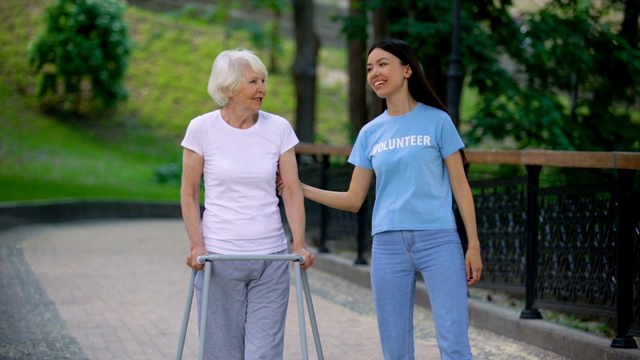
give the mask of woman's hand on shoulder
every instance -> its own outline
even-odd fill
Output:
[[[281,196],[283,192],[284,188],[284,183],[280,175],[279,171],[277,172],[276,173],[276,186],[277,194]]]

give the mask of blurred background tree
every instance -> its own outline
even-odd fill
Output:
[[[318,55],[321,44],[314,25],[314,8],[312,0],[292,0],[294,12],[293,16],[295,31],[296,53],[294,62],[290,69],[295,82],[296,94],[296,121],[295,130],[300,140],[304,142],[313,142],[315,130],[316,104],[316,98],[317,90],[316,86],[317,76]]]
[[[466,88],[477,93],[477,103],[466,119],[461,119],[461,130],[470,146],[494,145],[498,143],[503,147],[590,151],[640,151],[640,53],[638,45],[638,11],[640,4],[637,0],[586,1],[582,0],[553,0],[538,2],[538,7],[514,7],[511,0],[480,0],[472,2],[462,2],[461,25],[461,50]],[[352,25],[373,19],[371,26],[374,41],[388,36],[403,39],[415,47],[433,87],[446,104],[447,73],[451,43],[452,2],[428,2],[416,0],[379,0],[367,2],[351,0],[366,9],[343,18],[348,39],[358,39],[368,34],[357,33],[366,27]],[[376,114],[370,109],[369,120]]]
[[[252,0],[251,3],[256,10],[266,9],[272,14],[272,18],[264,25],[265,36],[263,41],[268,52],[268,65],[270,73],[276,73],[280,72],[278,57],[283,51],[283,40],[281,34],[282,29],[281,27],[283,19],[282,18],[284,14],[292,5],[289,0]]]
[[[29,63],[41,76],[38,94],[43,100],[44,105],[59,110],[81,113],[85,110],[95,112],[97,104],[110,109],[127,98],[128,92],[120,85],[124,77],[132,44],[124,18],[125,4],[117,0],[55,0],[47,7],[45,17],[46,27],[29,45]]]

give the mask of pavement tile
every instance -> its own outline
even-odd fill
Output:
[[[184,227],[180,220],[173,219],[80,221],[56,224],[31,225],[4,231],[0,243],[0,341],[0,359],[174,359],[188,287],[190,272],[184,263],[188,248]],[[313,267],[308,273],[324,356],[328,359],[370,360],[382,358],[370,290]],[[472,327],[470,333],[475,358],[498,360],[538,359],[561,360],[567,358],[535,346],[484,330]],[[431,314],[426,308],[415,307],[416,359],[439,359]],[[301,355],[295,291],[293,285],[285,334],[285,359],[300,359]],[[196,306],[194,300],[183,359],[197,358],[197,333]],[[316,359],[316,352],[308,317],[305,318],[309,359]],[[38,319],[36,332],[28,332],[34,325],[34,310]]]

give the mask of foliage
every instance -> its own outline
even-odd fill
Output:
[[[262,41],[263,47],[268,50],[270,59],[269,70],[274,73],[280,71],[278,63],[276,59],[283,49],[283,40],[281,34],[281,29],[282,15],[288,10],[290,1],[286,0],[252,0],[251,3],[254,8],[258,10],[266,9],[273,15],[272,19],[266,22],[264,26],[264,38]]]
[[[33,199],[99,199],[179,200],[179,186],[159,183],[155,173],[168,165],[179,163],[181,158],[180,142],[190,119],[216,108],[206,91],[206,83],[214,57],[225,48],[219,40],[224,31],[224,27],[190,19],[179,19],[133,6],[127,7],[126,18],[134,42],[124,84],[130,93],[129,101],[123,103],[114,110],[105,121],[89,121],[68,112],[54,114],[37,111],[36,99],[38,80],[29,69],[25,44],[45,27],[41,20],[49,0],[8,0],[3,3],[0,19],[7,31],[0,31],[0,73],[4,80],[0,84],[0,195],[0,201],[21,201]],[[346,123],[346,92],[343,75],[346,59],[344,50],[323,47],[320,52],[320,73],[325,74],[318,84],[318,133],[325,135],[331,144],[348,144],[346,133],[341,126]],[[268,81],[268,95],[263,106],[266,111],[277,113],[292,121],[295,113],[295,92],[290,74],[284,72],[280,74],[270,74]],[[278,56],[284,68],[288,67],[295,51],[291,41],[284,37],[283,50]],[[233,46],[251,47],[251,42],[246,33],[237,32],[232,37]],[[170,176],[177,177],[178,173],[174,171]]]
[[[579,317],[573,314],[562,313],[546,310],[541,310],[543,318],[555,323],[556,323],[582,331],[598,335],[610,339],[614,338],[616,335],[615,327],[608,325],[606,319],[592,319]]]
[[[181,185],[181,177],[182,171],[180,163],[171,163],[159,166],[154,169],[154,175],[156,183],[166,184]]]
[[[29,47],[29,61],[31,66],[42,75],[38,95],[43,98],[50,93],[58,100],[60,82],[62,86],[63,105],[79,111],[84,90],[87,86],[94,98],[101,100],[104,106],[112,107],[127,97],[127,91],[121,86],[125,73],[132,44],[128,34],[128,28],[123,18],[125,5],[117,0],[55,0],[48,6],[45,17],[46,27],[33,41]]]
[[[557,150],[602,151],[640,151],[640,111],[638,107],[640,88],[640,52],[637,44],[631,44],[616,33],[623,13],[619,7],[622,2],[594,2],[549,0],[543,7],[518,13],[510,0],[462,2],[461,27],[461,51],[465,68],[465,84],[479,94],[476,111],[467,116],[464,135],[469,146],[480,146],[486,142],[514,143],[516,148],[545,148]],[[389,20],[389,35],[406,40],[414,46],[435,89],[444,100],[446,95],[447,72],[451,48],[452,2],[427,2],[412,0],[378,0],[369,2],[368,10],[383,8]],[[346,19],[350,23],[359,23],[361,19]],[[354,32],[354,26],[346,24],[345,29]]]
[[[619,151],[640,151],[640,124],[632,122],[633,113],[638,111],[637,100],[640,89],[640,51],[612,32],[602,15],[591,7],[581,7],[574,4],[552,1],[538,12],[522,14],[521,30],[515,38],[519,41],[518,47],[511,45],[505,48],[516,65],[514,76],[520,79],[489,93],[482,101],[482,105],[477,117],[477,125],[474,139],[478,141],[487,136],[503,139],[511,135],[521,147],[543,147],[560,150]]]
[[[242,17],[234,16],[233,13],[242,11],[242,2],[231,0],[221,0],[214,6],[198,5],[190,3],[171,13],[171,15],[179,19],[193,19],[204,23],[220,25],[224,28],[223,44],[225,48],[230,48],[233,40],[233,35],[237,33],[245,33],[249,36],[251,43],[255,48],[268,51],[269,71],[275,73],[280,71],[276,58],[284,51],[280,27],[282,14],[288,9],[288,2],[284,0],[253,0],[246,4],[251,12],[261,12],[265,10],[270,13],[271,20],[259,22]]]

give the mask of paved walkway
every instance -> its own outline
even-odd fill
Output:
[[[181,220],[157,220],[85,221],[43,225],[31,225],[0,232],[0,359],[174,359],[175,355],[190,273],[184,262],[188,247]],[[381,354],[370,290],[314,266],[308,273],[325,359],[381,359]],[[473,327],[469,330],[475,359],[569,359],[550,351],[485,330]],[[421,307],[416,307],[416,359],[439,359],[430,312]],[[295,291],[293,287],[286,331],[285,359],[301,359]],[[183,359],[196,359],[197,345],[195,307],[194,303]],[[316,358],[311,330],[307,329],[310,359]]]

